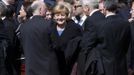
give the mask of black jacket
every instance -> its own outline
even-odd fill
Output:
[[[87,49],[87,53],[86,53],[89,57],[91,54],[89,53],[93,50],[98,50],[100,53],[101,58],[103,63],[104,75],[127,75],[127,71],[126,56],[129,45],[130,39],[130,24],[129,22],[122,19],[119,16],[115,15],[111,15],[113,16],[109,16],[103,21],[102,21],[95,25],[95,30],[96,28],[95,33],[96,35],[94,40],[95,44],[93,48],[92,44],[88,45],[86,49]],[[86,62],[89,62],[90,61],[87,56],[87,58]],[[89,39],[91,38],[86,38]],[[84,65],[87,66],[89,65]],[[91,74],[86,74],[89,75]],[[89,33],[88,35],[90,35]],[[86,43],[88,43],[87,41]]]
[[[69,65],[71,65],[72,68],[72,64],[67,64],[66,65],[66,61],[65,57],[67,57],[67,58],[69,57],[64,55],[68,55],[72,53],[74,51],[68,51],[73,49],[69,49],[66,47],[70,44],[74,45],[72,44],[74,43],[70,43],[72,40],[79,36],[82,36],[82,28],[78,25],[73,22],[75,21],[69,20],[68,20],[65,26],[65,29],[61,35],[60,37],[57,30],[57,28],[56,24],[57,23],[53,22],[52,27],[51,37],[53,45],[54,50],[55,49],[58,59],[60,69],[61,73],[61,75],[65,74],[68,75],[71,71],[71,69],[66,70],[68,69],[66,68],[71,66]],[[77,42],[76,45],[73,47],[77,47]],[[74,61],[69,61],[72,62],[74,63]]]
[[[78,75],[84,75],[85,73],[85,63],[87,62],[85,62],[87,58],[87,54],[90,49],[91,49],[97,45],[94,43],[97,43],[93,40],[96,40],[96,31],[95,33],[96,29],[95,26],[97,22],[99,22],[105,19],[105,16],[99,11],[94,12],[91,16],[90,16],[86,19],[85,24],[84,31],[81,43],[80,42],[81,51],[79,55],[78,62]],[[90,46],[90,47],[87,46],[91,45]],[[87,50],[88,48],[89,50]]]

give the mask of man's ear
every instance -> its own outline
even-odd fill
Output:
[[[90,13],[90,8],[89,7],[87,8],[89,15]]]
[[[42,8],[40,6],[39,11],[39,13],[42,14]]]
[[[39,9],[39,13],[41,14],[41,6]]]

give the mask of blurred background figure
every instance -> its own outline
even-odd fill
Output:
[[[101,13],[105,14],[104,11],[104,0],[100,0],[99,3],[99,9],[101,12]]]
[[[24,6],[22,4],[20,11],[19,12],[18,19],[19,23],[24,23],[22,22],[26,21],[26,12]]]
[[[52,14],[53,6],[47,3],[46,2],[47,7],[46,16],[45,14],[45,19],[49,20],[52,19]]]
[[[127,20],[131,17],[130,12],[130,6],[128,2],[126,1],[128,0],[118,0],[118,8],[116,13],[122,18],[124,18],[122,19],[129,21]]]
[[[50,20],[48,19],[52,19],[52,10],[51,9],[47,9],[45,19]]]
[[[79,1],[81,0],[74,0],[72,4],[73,6],[72,20],[74,20],[74,22],[78,24],[84,29],[86,18],[87,20],[87,15],[89,15],[88,11],[88,7],[87,9],[86,5],[81,5],[83,4]],[[84,8],[84,13],[83,11]],[[83,6],[84,6],[84,7],[83,8]]]

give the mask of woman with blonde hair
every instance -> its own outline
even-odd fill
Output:
[[[72,62],[66,62],[67,60],[65,58],[67,53],[68,55],[69,53],[69,51],[67,51],[72,49],[68,49],[68,45],[73,44],[73,42],[79,41],[80,40],[75,40],[75,41],[73,40],[77,38],[77,37],[82,35],[82,30],[80,26],[75,23],[70,19],[68,18],[69,12],[68,8],[64,5],[62,4],[58,4],[54,7],[53,12],[53,17],[54,21],[53,21],[52,25],[51,29],[52,27],[51,40],[52,38],[53,47],[55,50],[57,55],[59,67],[60,73],[60,75],[70,75],[72,68],[73,63],[74,65],[74,60],[72,61],[73,60],[69,60]],[[77,45],[74,46],[77,47]],[[78,58],[73,58],[76,59]],[[72,48],[71,46],[70,48]]]

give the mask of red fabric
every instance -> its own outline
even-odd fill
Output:
[[[73,67],[72,70],[71,75],[77,75],[77,62],[76,62]]]

